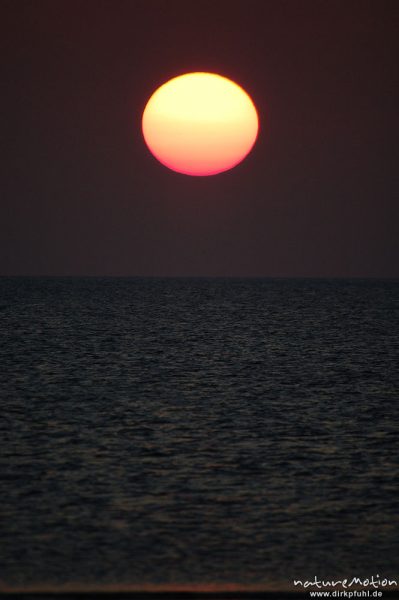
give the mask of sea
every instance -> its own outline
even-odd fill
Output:
[[[259,587],[268,590],[293,588],[294,580],[361,578],[399,579],[399,280],[355,279],[309,279],[53,277],[0,278],[0,376],[1,420],[0,583],[11,588],[82,586],[121,586],[194,589]]]

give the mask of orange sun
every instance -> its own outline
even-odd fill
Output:
[[[145,141],[152,154],[163,164],[172,170],[189,175],[200,176],[213,175],[230,169],[242,161],[252,148],[257,137],[259,125],[257,112],[251,99],[241,87],[229,79],[213,73],[195,72],[175,77],[158,88],[150,98],[143,113],[142,126]]]

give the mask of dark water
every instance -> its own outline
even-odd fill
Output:
[[[9,584],[61,583],[262,584],[267,588],[292,585],[293,577],[398,576],[399,536],[398,484],[399,378],[399,281],[134,279],[4,279],[0,279],[0,389],[2,410],[0,580]]]

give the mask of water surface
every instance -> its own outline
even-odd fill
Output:
[[[294,578],[387,575],[398,574],[398,451],[399,282],[371,280],[295,280],[67,278],[1,278],[0,283],[0,392],[2,408],[0,473],[2,477],[0,579],[9,585],[77,584],[178,585],[261,585],[266,588],[289,587]]]

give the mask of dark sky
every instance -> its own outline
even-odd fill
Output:
[[[395,0],[272,0],[106,0],[3,0],[1,20],[1,189],[0,220],[1,234],[0,275],[92,275],[383,276],[399,276],[398,91],[399,2]],[[262,123],[259,139],[252,153],[234,170],[212,177],[190,177],[167,170],[152,157],[141,137],[141,116],[147,100],[157,86],[176,75],[195,70],[218,72],[240,83],[254,99]]]

